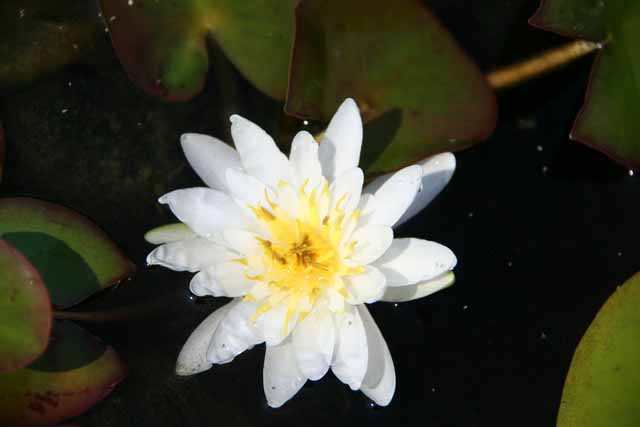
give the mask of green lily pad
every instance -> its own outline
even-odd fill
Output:
[[[10,373],[0,374],[0,422],[4,425],[11,423],[37,424],[52,424],[81,414],[110,393],[126,374],[126,369],[120,359],[112,348],[107,346],[72,322],[57,321],[54,326],[51,343],[48,349],[34,364]]]
[[[96,292],[112,285],[131,275],[135,268],[103,231],[83,216],[65,207],[30,198],[0,198],[0,235],[23,253],[38,270],[42,276],[51,296],[52,302],[59,307],[64,308],[74,305]]]
[[[327,0],[301,2],[296,10],[296,32],[291,64],[289,87],[285,111],[301,118],[328,120],[341,102],[349,96],[357,100],[365,122],[374,122],[378,129],[374,132],[366,128],[362,162],[371,174],[387,172],[439,152],[462,149],[486,138],[494,128],[496,120],[496,100],[477,67],[468,59],[451,36],[424,5],[413,0],[397,1],[391,9],[388,2],[381,0],[360,0],[350,1]],[[390,137],[373,141],[368,137],[380,134],[380,127],[392,130]]]
[[[94,13],[94,7],[88,2],[81,0],[67,0],[62,8],[58,3],[38,0],[3,0],[0,5],[0,89],[28,84],[46,73],[56,71],[69,64],[88,61],[95,48],[102,30]]]
[[[582,38],[603,44],[603,48],[595,60],[585,102],[577,117],[571,133],[571,137],[605,153],[619,162],[632,167],[640,166],[640,123],[637,119],[640,115],[640,52],[637,47],[637,43],[640,38],[640,3],[633,0],[604,1],[600,0],[548,0],[543,2],[539,10],[530,22],[536,26],[572,37]]]
[[[256,0],[239,2],[232,0],[186,0],[178,2],[147,0],[101,0],[102,10],[111,34],[113,45],[123,66],[133,81],[146,92],[173,101],[187,100],[198,94],[203,87],[209,65],[207,42],[209,38],[215,40],[235,66],[259,89],[274,98],[283,99],[286,91],[287,76],[293,27],[293,14],[294,0]]]
[[[0,372],[12,371],[29,364],[43,353],[48,343],[51,326],[51,306],[48,294],[43,282],[37,271],[21,253],[5,241],[0,238]]]
[[[640,331],[640,273],[637,273],[613,294],[602,307],[580,342],[574,355],[565,384],[557,423],[558,427],[594,427],[598,426],[635,427],[640,425]]]

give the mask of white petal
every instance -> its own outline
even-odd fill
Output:
[[[432,294],[438,291],[453,285],[455,281],[455,277],[453,272],[447,272],[437,277],[427,281],[421,282],[417,284],[399,287],[388,287],[380,300],[388,302],[406,302],[421,298]]]
[[[232,124],[231,129],[231,133],[237,150],[240,156],[242,164],[247,172],[264,183],[270,186],[275,187],[280,180],[290,182],[293,175],[291,166],[286,156],[280,151],[271,137],[257,125],[237,115],[233,115],[230,119]]]
[[[348,170],[343,173],[332,182],[329,188],[331,196],[330,212],[334,209],[340,201],[340,209],[348,215],[350,213],[358,206],[364,180],[364,175],[361,169],[356,167]]]
[[[157,247],[147,257],[147,265],[161,265],[176,271],[187,271],[194,272],[229,259],[231,253],[225,248],[206,239],[200,238],[195,238],[187,240],[182,240],[165,244]]]
[[[318,156],[318,144],[312,135],[306,131],[299,131],[293,139],[289,159],[290,163],[297,178],[296,185],[300,186],[308,179],[308,189],[310,190],[316,187],[320,184],[320,180],[322,176],[322,171]]]
[[[337,337],[334,357],[334,361],[331,368],[336,377],[349,386],[352,390],[356,390],[360,388],[367,369],[368,353],[366,332],[364,326],[357,308],[353,307],[342,315],[336,317]]]
[[[190,282],[190,290],[194,295],[201,296],[212,296],[216,297],[221,296],[225,296],[226,292],[218,282],[215,276],[215,266],[203,269],[193,276]]]
[[[432,279],[454,268],[458,261],[452,251],[439,243],[413,238],[402,238],[394,239],[392,245],[385,254],[374,263],[387,278],[387,286],[405,286]]]
[[[376,260],[386,252],[391,245],[393,240],[393,232],[391,227],[383,225],[366,225],[356,229],[351,236],[351,243],[355,242],[353,253],[347,258],[351,261],[357,264],[364,265],[368,264]]]
[[[159,203],[168,204],[175,216],[199,235],[207,237],[214,235],[226,228],[232,227],[237,228],[249,228],[253,223],[251,218],[233,199],[223,192],[206,188],[188,188],[190,189],[175,190],[159,198]]]
[[[264,204],[265,198],[266,185],[254,177],[243,172],[237,171],[233,169],[228,169],[226,175],[227,183],[230,195],[237,200],[242,201],[244,204],[254,206],[260,206]]]
[[[213,269],[213,279],[223,290],[225,296],[234,297],[243,296],[247,294],[255,284],[256,282],[249,279],[247,277],[248,272],[246,267],[238,262],[231,261],[216,265]]]
[[[343,280],[347,289],[348,297],[347,301],[352,304],[372,303],[379,300],[384,294],[386,286],[386,278],[379,270],[371,266],[366,266],[364,272],[357,275],[347,276],[343,276]]]
[[[190,133],[181,135],[181,144],[186,157],[193,169],[198,174],[205,184],[214,189],[227,190],[225,174],[227,169],[232,169],[243,170],[238,153],[234,149],[223,142],[210,136],[201,134]]]
[[[154,228],[146,233],[144,237],[147,242],[157,245],[181,240],[190,239],[197,236],[189,227],[182,223],[175,223],[173,224],[169,224]]]
[[[376,204],[375,197],[367,192],[368,186],[363,190],[358,206],[361,216],[368,215],[372,214],[376,208]]]
[[[295,359],[294,348],[290,338],[276,346],[267,346],[266,348],[264,365],[263,370],[263,383],[265,395],[269,406],[273,408],[277,408],[281,406],[295,395],[302,387],[306,381],[306,377],[302,373],[298,367]]]
[[[383,406],[387,406],[393,397],[395,391],[396,381],[394,365],[387,345],[381,333],[367,309],[364,305],[357,306],[362,319],[367,336],[368,358],[367,370],[361,386],[361,391],[378,405]]]
[[[237,229],[228,229],[223,231],[222,235],[224,240],[229,246],[229,247],[243,256],[250,256],[262,252],[260,244],[258,240],[259,236],[253,232]]]
[[[261,335],[259,330],[254,327],[250,319],[257,309],[257,306],[252,302],[240,300],[236,303],[222,320],[215,331],[207,350],[207,360],[213,364],[220,364],[229,362],[238,355],[253,346],[263,342],[264,339]]]
[[[267,346],[272,346],[280,344],[289,334],[295,328],[297,320],[297,314],[292,314],[289,319],[285,329],[285,320],[287,315],[288,307],[287,302],[283,301],[261,315],[256,319],[255,326],[262,331]]]
[[[423,175],[420,189],[413,202],[396,224],[397,227],[407,221],[424,209],[444,188],[449,182],[455,170],[456,166],[455,156],[451,153],[443,153],[431,157],[420,163],[423,170]]]
[[[332,315],[326,308],[316,306],[316,308],[300,322],[293,332],[293,342],[295,349],[297,363],[302,373],[308,378],[312,380],[317,380],[323,377],[328,370],[332,359],[335,340],[335,328]]]
[[[369,217],[368,222],[374,224],[381,224],[390,226],[394,226],[396,223],[409,207],[413,201],[420,187],[422,175],[422,168],[417,165],[412,165],[397,172],[386,181],[375,191],[376,209]]]
[[[182,348],[177,360],[175,370],[177,375],[186,376],[196,374],[208,370],[212,365],[207,359],[206,355],[209,344],[213,335],[219,324],[230,308],[234,305],[234,301],[217,309],[206,318],[199,325],[191,334]]]
[[[323,171],[323,175],[330,181],[334,179],[346,171],[357,166],[359,162],[363,133],[362,122],[358,108],[354,100],[349,98],[343,102],[334,115],[329,124],[319,148],[319,156]]]

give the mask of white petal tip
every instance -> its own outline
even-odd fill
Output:
[[[176,363],[175,370],[176,375],[181,376],[189,376],[203,372],[210,369],[213,365],[209,363],[203,364],[193,365],[183,364],[180,360]]]

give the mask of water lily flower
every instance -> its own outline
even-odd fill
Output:
[[[395,390],[395,372],[388,346],[365,305],[378,301],[401,302],[422,297],[452,284],[456,257],[450,249],[435,242],[414,238],[394,238],[393,228],[423,209],[449,181],[455,167],[455,157],[447,152],[375,180],[363,189],[363,171],[358,167],[363,131],[357,104],[348,98],[334,115],[320,144],[305,130],[294,137],[289,158],[279,150],[271,137],[255,124],[237,115],[230,117],[235,149],[212,137],[196,134],[183,134],[181,141],[187,160],[208,187],[180,189],[160,197],[159,202],[167,205],[182,223],[158,228],[145,235],[148,241],[160,245],[148,255],[148,264],[158,264],[174,270],[196,272],[189,285],[193,294],[230,297],[231,301],[211,314],[191,333],[178,358],[176,370],[179,375],[190,375],[233,360],[239,354],[263,342],[267,343],[263,372],[264,389],[269,406],[278,407],[293,397],[306,381],[320,379],[330,370],[353,390],[360,390],[378,405],[389,405]]]

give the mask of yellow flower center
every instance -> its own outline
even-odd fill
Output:
[[[291,315],[297,312],[303,319],[319,298],[329,289],[333,289],[346,298],[346,292],[340,276],[360,274],[363,267],[350,265],[345,260],[353,250],[355,242],[347,244],[344,240],[346,230],[353,230],[358,220],[358,209],[347,216],[342,205],[348,194],[342,195],[333,208],[329,209],[330,205],[330,195],[328,189],[328,183],[324,180],[320,190],[315,189],[307,193],[307,182],[302,185],[296,197],[296,193],[287,183],[281,182],[278,187],[280,194],[291,195],[288,211],[273,201],[264,193],[270,209],[260,206],[249,206],[256,216],[269,232],[270,239],[259,238],[262,251],[260,262],[262,273],[248,278],[267,285],[270,292],[253,317],[254,319],[283,301],[287,304],[287,313],[285,321],[285,332],[288,328],[288,322]],[[291,212],[292,208],[297,212],[294,216]]]

